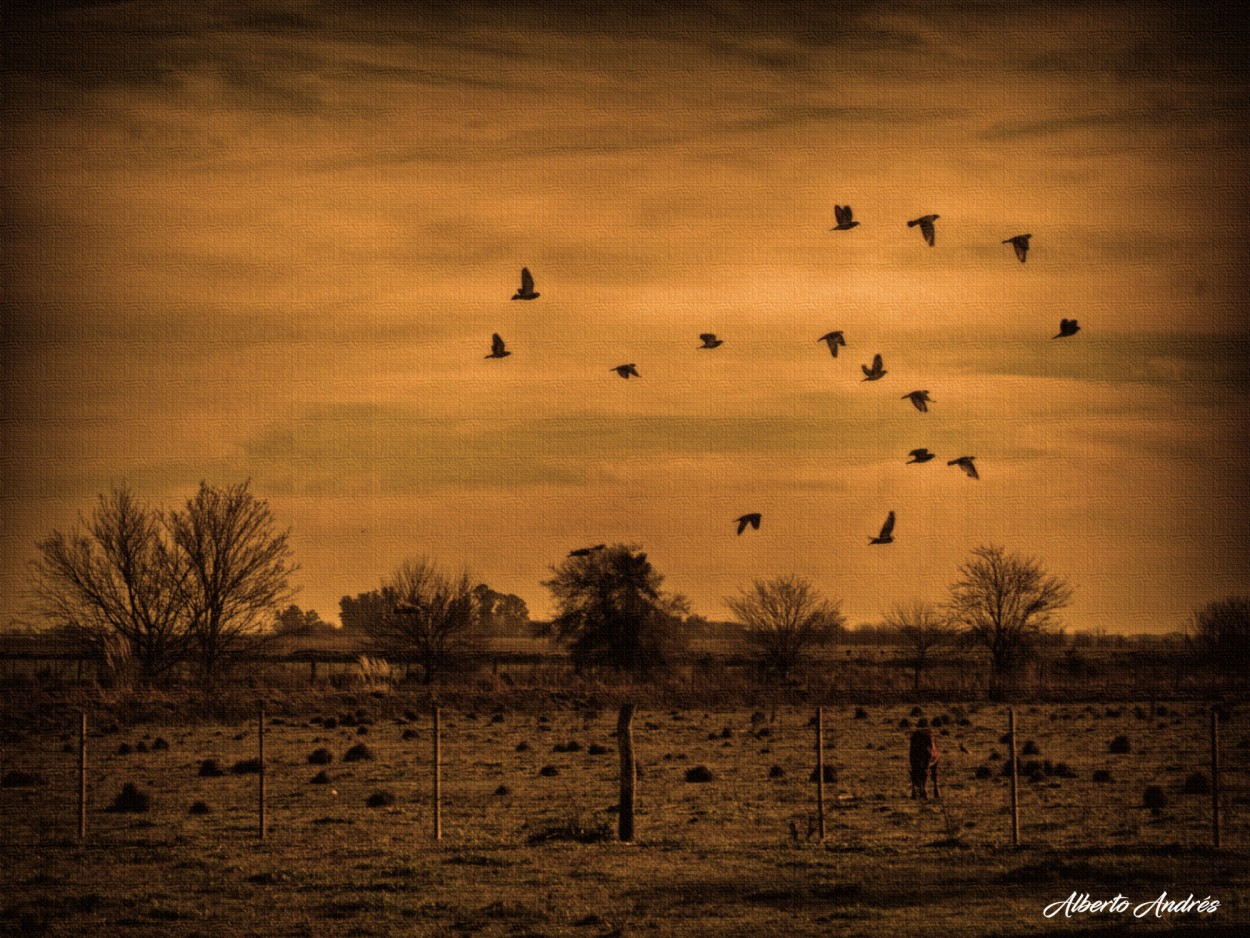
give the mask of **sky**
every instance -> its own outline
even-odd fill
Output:
[[[736,3],[638,4],[630,15],[591,12],[591,4],[457,5],[455,13],[388,3],[106,3],[11,6],[3,33],[3,349],[0,478],[0,628],[29,622],[26,587],[37,540],[75,525],[112,486],[126,485],[153,505],[180,505],[200,483],[250,483],[292,538],[299,604],[337,622],[339,597],[372,589],[403,560],[423,555],[525,599],[536,617],[552,613],[544,579],[570,549],[604,542],[637,544],[700,615],[729,619],[723,600],[758,577],[806,575],[858,625],[913,597],[941,601],[974,547],[993,543],[1038,560],[1074,587],[1067,628],[1157,633],[1181,629],[1197,605],[1250,590],[1244,437],[1250,425],[1245,44],[1231,15],[1130,3],[1046,5],[792,4],[766,16]],[[540,299],[512,302],[522,265],[532,270]],[[897,514],[894,544],[868,546],[890,510]],[[933,248],[906,221],[939,213]],[[833,232],[834,205],[851,204],[859,227]],[[859,367],[881,353],[887,376],[865,383]],[[847,339],[836,359],[816,339],[837,328]],[[1002,239],[1032,234],[1024,265]],[[761,529],[736,535],[736,517],[760,511]],[[923,388],[934,402],[921,414],[902,395]],[[1079,334],[1055,341],[1060,318],[1078,319]],[[979,481],[946,462],[975,455]],[[938,454],[930,464],[905,464],[916,446]],[[495,332],[514,354],[486,360]],[[610,369],[634,362],[641,377],[623,381]],[[703,331],[725,340],[717,350],[698,349]]]

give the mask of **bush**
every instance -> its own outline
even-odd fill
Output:
[[[322,720],[322,727],[328,730],[335,729],[339,723],[335,717],[327,717]]]
[[[333,759],[332,753],[325,747],[317,749],[310,753],[307,760],[309,764],[320,765],[324,765],[332,763]]]
[[[131,754],[133,750],[130,744],[122,742],[118,747],[116,751],[116,755],[121,756],[127,756]]]
[[[1093,782],[1101,784],[1111,783],[1112,779],[1111,773],[1107,769],[1094,770],[1091,778]]]
[[[410,729],[406,729],[401,733],[401,737],[404,741],[415,739],[418,735],[417,731]]]
[[[1040,751],[1036,743],[1032,740],[1028,740],[1024,743],[1021,754],[1026,756],[1031,755],[1039,755]]]
[[[569,753],[578,752],[582,750],[581,744],[575,740],[571,740],[566,743],[559,743],[553,746],[553,751],[557,753]]]
[[[163,751],[169,749],[169,743],[162,737],[157,737],[152,744],[152,751]]]
[[[836,783],[837,779],[837,770],[833,765],[827,764],[824,767],[824,783]],[[809,782],[816,782],[818,778],[818,770],[814,767],[809,776]]]
[[[543,777],[553,777],[558,776],[559,772],[558,768],[553,765],[546,765],[539,769],[538,774]]]
[[[1130,751],[1130,743],[1127,736],[1121,735],[1114,738],[1109,745],[1109,752],[1112,754],[1128,754]]]
[[[198,772],[199,777],[222,777],[225,773],[214,759],[206,759],[201,762]]]
[[[591,744],[587,749],[588,755],[602,755],[608,753],[609,749],[599,744]]]
[[[701,765],[686,770],[684,777],[685,781],[689,783],[705,783],[713,781],[715,778],[714,774],[709,769]]]
[[[867,719],[868,715],[867,711],[861,707],[856,707],[854,715],[854,719]]]
[[[345,762],[370,761],[374,759],[374,755],[371,749],[363,743],[359,743],[351,748],[344,754],[342,761]]]
[[[7,788],[32,787],[43,784],[43,778],[39,775],[14,770],[6,773],[0,780],[0,787]]]
[[[320,770],[310,781],[310,784],[328,784],[330,780],[328,775],[324,770]]]
[[[188,808],[188,813],[192,815],[205,815],[211,813],[211,809],[209,805],[202,801],[196,801]]]
[[[777,779],[785,777],[785,770],[779,765],[774,765],[769,768],[768,777],[771,779]]]
[[[1187,777],[1182,790],[1184,794],[1209,794],[1211,790],[1210,782],[1206,776],[1200,772],[1195,772]]]
[[[585,844],[607,842],[613,839],[611,828],[607,824],[590,827],[586,827],[577,822],[548,827],[527,836],[527,843],[533,845],[559,841],[580,843]]]
[[[240,775],[247,774],[259,774],[262,768],[261,761],[257,758],[253,758],[236,762],[231,768],[232,774]]]
[[[396,800],[395,796],[388,791],[380,790],[371,794],[366,800],[366,805],[371,808],[383,807],[393,805]]]
[[[140,753],[147,753],[149,750],[148,746],[146,742],[142,741],[137,742],[135,746],[135,752]]]
[[[500,796],[505,796],[511,794],[512,790],[505,784],[500,784],[495,790],[495,795]]]
[[[530,750],[530,746],[526,741],[522,741],[516,744],[515,751],[518,752],[526,752]]]
[[[901,718],[898,722],[898,727],[902,729],[907,729],[911,728],[911,722],[907,717]]]
[[[142,791],[132,782],[127,782],[106,811],[117,813],[142,813],[150,810],[151,802],[150,795]]]
[[[977,768],[973,777],[979,780],[990,778],[992,777],[992,771],[989,766],[983,765]]]
[[[1158,816],[1162,810],[1168,803],[1166,795],[1162,787],[1155,785],[1151,785],[1146,788],[1143,793],[1143,806],[1150,809],[1153,815]]]

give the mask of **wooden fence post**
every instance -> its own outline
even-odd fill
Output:
[[[86,835],[86,812],[87,790],[86,753],[87,716],[85,710],[80,712],[78,755],[79,783],[78,789],[78,841],[85,841]]]
[[[266,839],[266,775],[264,749],[265,721],[265,706],[262,700],[258,708],[258,760],[259,764],[258,783],[258,837],[262,840]]]
[[[632,736],[632,722],[634,711],[634,703],[625,703],[620,706],[617,728],[618,747],[620,756],[620,768],[618,816],[618,839],[623,842],[632,842],[635,837],[635,800],[636,766]]]
[[[1011,778],[1012,845],[1017,848],[1020,843],[1018,794],[1018,773],[1016,727],[1016,717],[1014,708],[1009,708],[1009,734]]]
[[[1218,726],[1219,716],[1218,709],[1214,704],[1211,709],[1210,722],[1212,815],[1212,843],[1215,848],[1219,848],[1221,844],[1221,827],[1219,793],[1219,745]]]
[[[433,839],[440,842],[442,836],[441,813],[441,708],[435,704],[432,715],[432,762],[433,784],[432,790],[433,810]]]
[[[816,742],[817,764],[817,831],[820,842],[824,842],[826,835],[825,804],[825,792],[824,788],[825,778],[823,705],[818,706],[816,714]]]

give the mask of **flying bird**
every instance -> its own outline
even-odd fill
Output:
[[[975,457],[969,456],[964,456],[948,462],[947,465],[957,465],[969,476],[973,479],[979,479],[979,475],[973,461]]]
[[[1060,324],[1060,332],[1051,338],[1056,338],[1070,337],[1080,330],[1077,320],[1061,319]]]
[[[852,220],[852,209],[850,205],[845,206],[835,205],[835,218],[838,224],[830,231],[837,230],[848,230],[859,225],[859,222]]]
[[[706,349],[713,349],[718,347],[723,344],[723,340],[717,338],[716,334],[710,333],[703,333],[698,336],[704,344],[699,348]]]
[[[635,364],[630,363],[612,368],[611,371],[615,371],[621,378],[628,380],[631,376],[636,377],[640,377]]]
[[[576,549],[570,552],[568,556],[575,557],[587,556],[594,552],[600,551],[605,549],[607,545],[601,544],[593,547],[587,548]]]
[[[1002,243],[1008,243],[1012,244],[1016,255],[1021,263],[1025,262],[1027,253],[1029,248],[1029,240],[1032,234],[1024,234],[1005,239]]]
[[[928,390],[912,391],[909,394],[903,395],[901,399],[910,399],[914,406],[921,412],[927,412],[927,404],[931,401]]]
[[[521,285],[517,292],[511,299],[514,300],[532,300],[537,298],[541,295],[534,291],[534,282],[531,274],[527,267],[523,267],[521,271]]]
[[[908,464],[927,462],[935,458],[935,455],[928,451],[926,447],[912,450],[909,454],[914,458],[908,460]]]
[[[895,513],[891,509],[880,531],[879,535],[870,539],[870,545],[875,544],[888,544],[893,542],[892,532],[895,524]]]
[[[738,525],[737,534],[741,535],[749,524],[755,530],[759,529],[761,521],[761,513],[747,513],[735,520]]]
[[[504,340],[497,334],[493,334],[492,339],[492,352],[484,357],[488,359],[494,358],[499,359],[512,354],[510,351],[506,350]]]
[[[838,353],[838,346],[846,346],[843,331],[839,330],[837,331],[832,331],[819,338],[816,342],[826,342],[833,357],[837,357]]]
[[[887,373],[884,369],[881,355],[879,353],[874,356],[871,369],[866,365],[860,365],[866,377],[862,380],[867,381],[878,380]]]
[[[921,233],[925,240],[931,247],[934,245],[935,233],[934,222],[941,216],[937,214],[929,214],[907,222],[908,227],[920,226]]]

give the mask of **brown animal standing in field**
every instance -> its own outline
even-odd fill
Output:
[[[931,778],[933,785],[933,795],[935,799],[940,799],[937,767],[939,755],[935,736],[930,728],[921,728],[912,733],[910,740],[910,752],[909,756],[911,787],[911,797],[927,800],[926,782]]]

